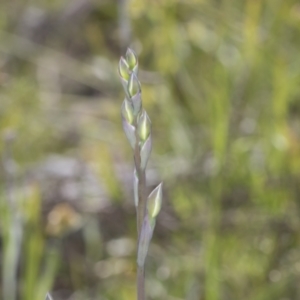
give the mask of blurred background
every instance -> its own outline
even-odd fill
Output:
[[[49,290],[55,300],[120,300],[135,299],[136,223],[132,192],[133,159],[130,147],[122,130],[120,108],[124,96],[117,72],[119,58],[129,46],[138,53],[144,105],[152,121],[154,145],[147,173],[149,190],[164,180],[164,200],[147,261],[147,299],[182,300],[289,300],[300,299],[300,75],[300,3],[295,0],[71,0],[5,1],[0,2],[0,149],[2,160],[0,183],[0,238],[1,300],[41,300]]]

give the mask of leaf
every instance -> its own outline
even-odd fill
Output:
[[[132,125],[123,117],[122,119],[123,121],[123,129],[132,148],[133,149],[135,148],[136,140],[135,131],[135,127]]]
[[[128,81],[121,77],[120,78],[125,94],[127,99],[130,100],[131,98],[129,94],[128,93],[127,87],[128,85]]]
[[[148,214],[146,214],[144,219],[139,238],[138,247],[138,249],[137,262],[140,267],[144,267],[145,262],[148,252],[153,233],[153,228],[154,228],[150,223]]]
[[[132,97],[131,98],[132,103],[133,107],[133,112],[136,117],[140,112],[142,107],[142,103],[141,92],[140,92],[138,93]]]
[[[143,145],[140,152],[141,160],[141,169],[145,169],[149,158],[151,153],[152,147],[152,140],[151,133],[148,138]]]

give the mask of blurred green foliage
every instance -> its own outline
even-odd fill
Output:
[[[17,282],[19,299],[36,299],[47,289],[51,289],[54,299],[133,299],[135,295],[135,250],[130,248],[136,238],[135,220],[130,177],[120,166],[132,167],[131,150],[122,131],[120,116],[122,93],[117,72],[118,58],[129,44],[138,53],[144,104],[152,120],[154,145],[151,165],[156,175],[152,183],[164,180],[164,204],[157,226],[147,265],[147,279],[149,299],[225,300],[230,299],[269,300],[290,300],[300,298],[300,238],[299,233],[300,173],[300,6],[297,0],[218,0],[44,1],[29,2],[5,1],[0,2],[0,130],[3,136],[0,148],[4,166],[1,178],[1,291],[7,291],[7,285],[14,276]],[[53,154],[75,158],[89,166],[103,185],[110,203],[109,209],[94,211],[73,203],[61,212],[56,206],[60,199],[55,198],[53,204],[42,202],[49,196],[43,189],[44,179],[40,176],[32,177],[31,173]],[[62,231],[53,237],[47,231],[52,222],[48,215],[55,209],[55,217]],[[12,249],[21,255],[15,262],[10,254]],[[15,263],[19,264],[16,273],[7,272]],[[8,141],[7,132],[15,134],[14,142]],[[19,229],[22,233],[21,241],[14,235]],[[19,208],[11,207],[10,195]],[[49,197],[56,192],[53,186]],[[83,225],[77,222],[79,215]]]

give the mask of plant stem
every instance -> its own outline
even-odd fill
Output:
[[[136,143],[134,153],[134,158],[136,170],[138,178],[138,195],[137,218],[137,222],[138,240],[139,240],[142,227],[144,219],[146,212],[146,207],[147,203],[146,198],[146,177],[145,170],[141,170],[141,159],[139,146],[138,141],[138,137],[136,133]],[[146,300],[145,291],[145,271],[144,266],[137,266],[137,300]]]
[[[146,207],[145,188],[146,182],[145,171],[140,170],[136,172],[138,172],[139,180],[138,188],[139,200],[137,211],[138,229],[138,240],[139,240],[145,215],[146,211]],[[145,273],[144,264],[142,267],[138,266],[137,275],[137,300],[144,300],[146,299],[145,292]]]
[[[143,267],[139,267],[138,265],[137,276],[137,300],[144,300],[146,299],[145,294],[145,270],[143,265]]]
[[[145,170],[142,170],[140,166],[141,166],[141,162],[140,151],[139,146],[137,141],[135,148],[134,155],[134,157],[135,165],[138,178],[138,196],[137,217],[137,226],[138,236],[139,238],[140,233],[143,223],[146,211],[146,177]]]
[[[141,169],[139,173],[138,171],[139,180],[138,189],[139,200],[137,216],[138,214],[138,235],[140,235],[140,231],[141,231],[145,215],[146,211],[146,207],[145,190],[146,180],[145,171],[141,171]]]

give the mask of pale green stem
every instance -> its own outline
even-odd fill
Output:
[[[146,199],[146,177],[145,170],[141,170],[141,159],[140,155],[139,142],[138,134],[136,132],[136,142],[134,154],[134,158],[136,170],[138,178],[138,196],[137,217],[137,221],[138,241],[140,236],[140,235],[146,211],[147,200]],[[146,300],[145,291],[145,271],[144,266],[138,266],[137,275],[137,300]]]

